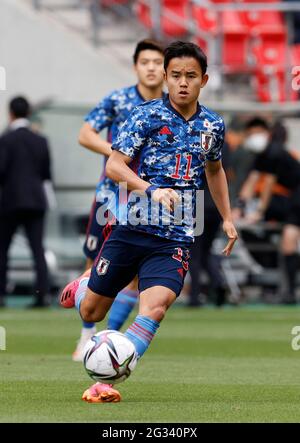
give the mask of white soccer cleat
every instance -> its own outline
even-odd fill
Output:
[[[72,360],[76,362],[83,362],[84,354],[84,349],[85,345],[92,336],[96,334],[97,330],[96,331],[96,327],[94,327],[89,329],[87,328],[83,328],[80,339],[79,340],[76,348],[72,355]]]

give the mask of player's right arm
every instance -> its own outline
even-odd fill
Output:
[[[98,133],[90,124],[91,123],[85,122],[81,128],[79,134],[79,143],[84,147],[96,153],[104,155],[109,157],[112,152],[111,144],[100,137]]]
[[[105,128],[109,128],[116,116],[115,105],[115,99],[114,99],[116,92],[113,92],[101,100],[98,104],[85,118],[85,122],[81,128],[79,134],[79,143],[84,147],[96,153],[108,156],[112,153],[111,144],[99,136],[99,132]]]
[[[132,160],[132,158],[118,151],[113,151],[106,164],[106,175],[114,181],[121,184],[125,184],[128,190],[140,193],[146,192],[151,185],[150,183],[142,179],[128,166]],[[172,209],[174,205],[179,201],[179,197],[177,193],[170,188],[158,188],[154,187],[151,196],[153,200],[161,203],[170,210]]]
[[[133,159],[119,151],[114,150],[111,155],[107,162],[106,167],[106,175],[114,181],[118,183],[122,183],[126,184],[128,190],[134,190],[139,192],[145,192],[150,185],[151,184],[137,176],[129,166],[128,166]]]
[[[126,183],[127,189],[133,191],[143,193],[148,192],[151,185],[151,198],[156,201],[160,202],[171,210],[173,206],[179,199],[178,194],[173,190],[169,188],[159,188],[152,185],[148,182],[142,179],[128,166],[132,160],[139,154],[145,144],[148,136],[148,132],[150,128],[149,123],[149,116],[143,107],[139,106],[133,111],[123,125],[119,133],[117,138],[112,147],[113,151],[108,160],[106,167],[106,172],[107,176],[116,182],[121,183]]]

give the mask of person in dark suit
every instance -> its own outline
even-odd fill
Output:
[[[32,252],[37,277],[36,282],[35,303],[31,306],[38,307],[47,306],[46,297],[48,290],[48,271],[44,254],[43,241],[44,222],[47,204],[44,186],[45,181],[51,180],[49,151],[47,141],[44,137],[35,133],[31,130],[28,118],[30,114],[30,105],[24,97],[17,97],[11,100],[9,107],[10,124],[8,129],[0,139],[0,306],[4,306],[4,298],[6,290],[8,255],[8,251],[13,237],[18,227],[23,226]]]

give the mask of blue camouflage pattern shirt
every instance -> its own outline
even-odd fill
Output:
[[[185,242],[192,242],[194,238],[194,231],[196,200],[196,191],[200,190],[206,161],[216,161],[221,159],[221,149],[223,144],[225,130],[223,118],[216,113],[202,105],[198,105],[196,113],[187,121],[172,106],[169,100],[166,96],[164,99],[152,100],[136,107],[122,127],[117,138],[113,143],[112,149],[119,151],[135,160],[136,166],[135,170],[139,177],[160,188],[172,188],[180,195],[181,202],[176,211],[170,213],[166,208],[158,204],[150,203],[147,197],[143,198],[131,192],[127,207],[127,220],[121,220],[122,224],[127,224],[131,228],[168,239]]]
[[[101,100],[98,104],[85,118],[85,122],[88,122],[92,128],[99,132],[106,128],[108,129],[107,140],[112,143],[117,137],[120,128],[125,121],[129,116],[133,108],[145,101],[139,92],[136,85],[116,90],[115,90]],[[105,176],[105,166],[103,172],[96,187],[96,194],[101,193],[105,194],[107,191],[111,191],[115,192],[116,188],[116,184],[112,180]],[[105,164],[107,160],[105,156]]]

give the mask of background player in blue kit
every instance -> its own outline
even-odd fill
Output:
[[[221,160],[221,152],[224,136],[224,121],[219,115],[198,103],[199,92],[207,83],[207,59],[201,49],[193,43],[175,42],[166,49],[164,65],[169,97],[145,103],[137,107],[123,125],[117,138],[112,147],[114,151],[109,158],[106,168],[107,175],[117,182],[125,182],[129,190],[133,190],[128,203],[128,221],[126,226],[120,225],[114,228],[105,242],[93,267],[86,292],[81,290],[82,280],[78,279],[71,290],[62,293],[61,305],[68,308],[76,305],[84,321],[101,321],[110,308],[117,293],[138,273],[140,297],[139,313],[125,334],[134,344],[139,358],[146,351],[168,309],[180,293],[188,267],[189,248],[193,240],[196,192],[201,186],[201,177],[205,170],[210,191],[223,220],[223,229],[228,238],[228,242],[222,253],[229,255],[237,238],[237,233],[232,222],[227,183]],[[97,389],[99,402],[121,400],[114,389],[103,391],[99,383]],[[134,158],[137,163],[137,174],[128,166]],[[190,215],[178,222],[178,213],[185,211]],[[135,223],[138,217],[140,224]]]
[[[111,144],[116,138],[120,128],[134,107],[148,100],[161,97],[163,85],[163,50],[159,43],[153,40],[147,39],[139,42],[136,47],[133,58],[134,66],[138,81],[137,85],[124,88],[114,91],[102,99],[99,103],[85,118],[85,122],[80,131],[79,140],[81,145],[97,153],[105,156],[105,161],[112,151]],[[89,270],[98,254],[109,228],[104,228],[103,224],[99,224],[97,216],[104,204],[106,195],[111,191],[116,191],[116,184],[105,176],[105,169],[97,185],[95,197],[91,209],[84,247],[84,253],[87,258],[86,269]],[[122,289],[110,313],[108,324],[109,329],[120,329],[135,305],[138,296],[137,283],[135,279],[128,287]],[[95,324],[91,322],[83,322],[80,340],[72,356],[74,361],[82,361],[84,345],[87,341],[96,331]],[[99,137],[99,132],[106,128],[108,129],[107,141]]]

